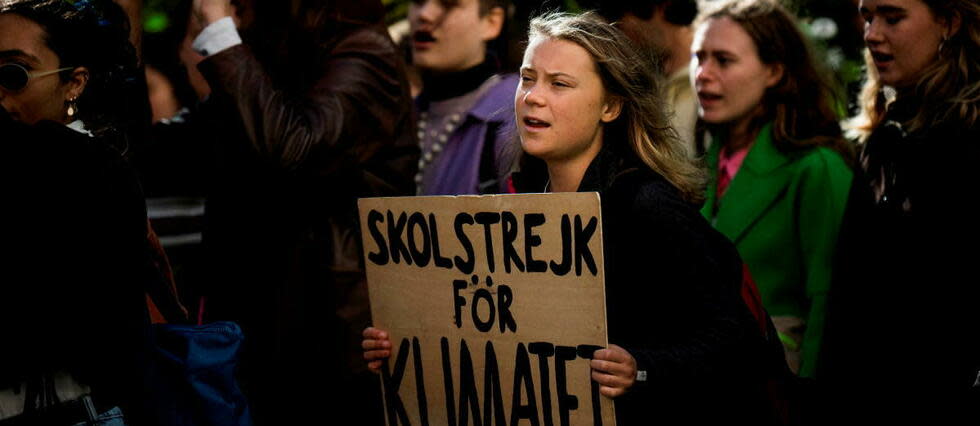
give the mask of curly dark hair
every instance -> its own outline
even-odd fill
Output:
[[[14,13],[37,23],[46,33],[44,43],[58,56],[61,67],[86,68],[90,74],[83,92],[77,100],[78,110],[77,116],[95,136],[100,136],[114,132],[121,132],[129,124],[134,111],[141,111],[145,108],[136,108],[129,103],[139,101],[132,94],[141,87],[137,54],[129,39],[129,23],[125,12],[110,0],[26,0],[1,8],[0,13]],[[72,73],[72,69],[59,73],[62,80],[67,81]]]

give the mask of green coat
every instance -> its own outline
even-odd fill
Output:
[[[721,143],[715,140],[707,154],[710,177],[707,198],[701,213],[722,233],[733,241],[757,284],[765,307],[776,323],[790,359],[799,354],[801,376],[813,377],[823,332],[826,296],[830,285],[832,260],[839,228],[851,185],[852,171],[840,155],[830,149],[822,147],[789,154],[781,153],[773,144],[770,124],[762,129],[721,201],[716,196],[718,160]],[[789,330],[782,325],[795,322],[796,326]]]

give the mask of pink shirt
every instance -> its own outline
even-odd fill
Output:
[[[729,152],[728,147],[722,147],[719,153],[718,170],[718,176],[717,195],[719,199],[726,191],[731,181],[736,175],[749,151],[751,144],[731,153]]]

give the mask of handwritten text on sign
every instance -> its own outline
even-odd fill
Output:
[[[389,332],[394,346],[390,361],[382,370],[388,425],[470,425],[493,426],[516,425],[614,425],[612,402],[599,394],[588,364],[595,350],[607,345],[600,208],[597,193],[571,193],[472,197],[421,197],[362,199],[359,205],[374,325]]]

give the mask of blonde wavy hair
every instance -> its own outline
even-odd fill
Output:
[[[901,97],[909,97],[918,104],[916,114],[903,124],[907,132],[915,133],[952,121],[965,128],[973,128],[980,119],[980,0],[919,0],[927,5],[935,17],[950,22],[959,19],[959,28],[944,41],[937,54],[936,60],[923,70],[915,85],[910,91],[901,93]],[[859,99],[860,111],[858,115],[847,122],[848,135],[863,142],[884,119],[887,106],[895,97],[894,92],[885,90],[879,79],[870,55],[866,53],[867,77]]]
[[[639,52],[619,29],[599,18],[593,11],[578,15],[554,12],[531,19],[529,41],[541,38],[569,41],[585,49],[593,59],[607,95],[623,104],[619,117],[604,126],[604,143],[621,154],[632,154],[678,189],[684,199],[694,203],[703,203],[706,174],[691,159],[683,143],[670,124],[667,106],[662,88],[663,82],[655,70],[655,61]]]

